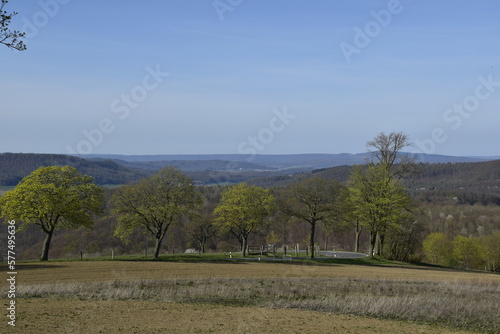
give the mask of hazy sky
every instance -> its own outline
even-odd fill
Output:
[[[155,154],[261,153],[265,154],[365,152],[365,143],[381,132],[404,131],[416,144],[413,151],[453,155],[500,155],[500,1],[431,1],[235,0],[152,0],[148,1],[110,0],[11,0],[5,9],[19,12],[11,26],[27,31],[27,52],[14,52],[0,45],[0,152]]]

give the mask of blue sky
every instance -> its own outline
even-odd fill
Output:
[[[180,154],[249,153],[272,154],[310,153],[357,153],[366,151],[365,143],[381,132],[404,131],[416,144],[412,151],[453,155],[500,155],[500,19],[500,1],[421,1],[239,0],[102,1],[92,0],[10,0],[5,10],[20,12],[13,20],[12,27],[27,31],[27,51],[17,52],[0,47],[0,152],[154,154]]]

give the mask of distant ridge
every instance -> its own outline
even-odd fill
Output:
[[[0,186],[14,186],[26,176],[35,170],[41,167],[52,166],[60,166],[69,165],[74,167],[82,173],[93,177],[95,183],[102,185],[107,184],[122,184],[137,180],[139,178],[149,174],[147,171],[128,168],[109,160],[93,161],[73,156],[58,154],[11,153],[0,153]]]
[[[119,159],[107,159],[125,167],[152,170],[158,170],[167,166],[173,166],[183,171],[188,172],[211,171],[254,171],[275,169],[272,168],[244,161],[213,160],[165,160],[143,161],[127,161]],[[101,161],[101,158],[92,158],[91,161]]]
[[[332,154],[318,154],[312,153],[310,154],[259,155],[223,154],[213,154],[195,155],[191,154],[183,155],[125,155],[103,154],[79,155],[79,157],[87,159],[111,159],[122,165],[119,161],[130,162],[143,162],[141,163],[164,161],[175,161],[179,163],[182,161],[205,161],[210,160],[215,161],[238,162],[244,162],[259,165],[257,169],[269,168],[274,169],[303,168],[311,169],[333,167],[337,166],[363,164],[371,153],[364,153],[352,154],[348,153]],[[467,157],[424,154],[413,154],[418,157],[419,161],[425,163],[441,163],[474,162],[488,161],[495,160],[497,157]]]
[[[197,184],[205,184],[236,183],[255,178],[265,178],[269,176],[280,178],[296,173],[307,173],[327,168],[342,166],[349,166],[365,163],[369,153],[353,154],[346,153],[338,154],[298,154],[276,155],[257,155],[253,156],[233,154],[177,155],[142,155],[136,156],[99,154],[74,156],[59,154],[8,153],[0,153],[0,186],[15,186],[21,179],[42,166],[69,165],[76,167],[82,173],[93,176],[96,183],[100,185],[116,185],[134,182],[166,166],[175,166],[192,177]],[[418,154],[420,162],[429,164],[446,163],[480,162],[494,160],[487,157],[477,158]]]

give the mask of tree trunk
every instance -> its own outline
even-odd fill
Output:
[[[155,243],[154,258],[158,258],[160,250],[162,238],[157,238],[156,240],[155,238]]]
[[[355,252],[359,252],[360,236],[360,235],[362,231],[362,227],[359,221],[358,222],[357,218],[354,227],[355,225]]]
[[[165,229],[164,230],[160,230],[164,227],[160,227],[160,229],[155,236],[155,245],[154,258],[158,258],[161,246],[161,244],[166,234],[171,223],[168,223],[165,227]],[[172,247],[172,251],[174,254],[174,247]]]
[[[41,258],[40,260],[43,261],[48,261],[48,255],[51,241],[53,233],[54,230],[49,230],[51,231],[47,232],[47,235],[44,241]]]
[[[377,233],[373,232],[371,232],[370,235],[370,244],[369,255],[373,258],[375,254],[374,252],[375,248],[376,241],[377,237]]]
[[[311,223],[311,229],[309,247],[310,245],[310,258],[313,259],[315,255],[314,244],[315,234],[316,220],[312,220]]]
[[[326,234],[324,248],[326,250],[328,250],[328,242],[329,238],[332,233],[333,232],[329,232]]]
[[[384,241],[385,235],[385,234],[378,232],[376,234],[375,251],[375,255],[382,256],[382,249]]]
[[[379,239],[378,250],[378,254],[379,256],[383,256],[383,249],[385,238],[385,233],[379,233],[378,235]]]
[[[355,243],[355,248],[354,250],[355,252],[359,252],[359,248],[360,238],[361,231],[358,231],[356,228]]]
[[[246,249],[247,251],[247,237],[242,235],[242,239],[241,237],[242,243],[242,256],[245,257],[247,256]]]

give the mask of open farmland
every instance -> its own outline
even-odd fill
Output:
[[[21,333],[83,333],[229,333],[301,333],[305,331],[312,333],[426,333],[497,332],[500,327],[499,320],[500,275],[459,271],[438,268],[396,265],[374,266],[365,265],[257,263],[240,262],[214,263],[97,261],[70,262],[28,263],[18,265],[18,317],[15,330]],[[0,328],[3,332],[7,332],[5,323]]]

